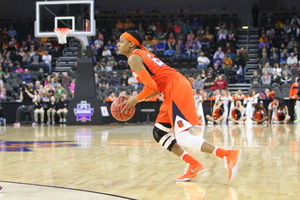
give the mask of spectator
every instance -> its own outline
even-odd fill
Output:
[[[235,59],[236,66],[239,68],[242,73],[238,75],[242,76],[240,78],[242,79],[240,80],[242,83],[245,82],[245,70],[246,62],[245,58],[242,54],[241,50],[237,51],[237,53]]]
[[[261,82],[262,86],[264,84],[266,84],[270,85],[271,83],[271,77],[268,72],[268,70],[264,70],[263,73],[263,75],[261,77]]]
[[[160,39],[158,43],[156,45],[156,53],[159,55],[164,54],[166,48],[166,44],[163,42],[164,41]]]
[[[294,39],[296,38],[292,37],[290,42],[288,43],[287,48],[289,51],[292,51],[294,47],[300,48],[299,47],[299,43]]]
[[[260,80],[261,76],[259,75],[257,70],[253,71],[253,74],[250,79],[250,83],[252,84],[251,87],[252,89],[252,85],[255,84],[259,84],[260,82]]]
[[[260,37],[259,41],[259,45],[258,48],[261,49],[265,44],[265,47],[269,49],[270,48],[269,41],[268,37],[264,34]]]
[[[300,20],[297,15],[294,15],[293,19],[291,20],[291,24],[295,24],[294,23],[300,24]]]
[[[41,57],[40,53],[36,52],[35,53],[31,58],[30,66],[33,68],[35,68],[39,66],[42,61],[42,55]]]
[[[282,64],[287,63],[287,59],[289,56],[288,50],[286,47],[281,54],[280,60],[280,64]]]
[[[121,78],[117,77],[117,73],[115,70],[112,74],[112,76],[109,81],[109,86],[119,86],[120,84],[120,79]]]
[[[261,68],[267,64],[265,63],[270,63],[270,62],[269,58],[268,58],[266,53],[263,53],[262,56],[262,58],[260,59],[258,63],[259,67],[260,68]]]
[[[101,75],[101,80],[100,78],[99,86],[104,86],[108,87],[109,86],[109,82],[108,78],[104,75]]]
[[[221,47],[218,47],[218,50],[215,52],[213,57],[214,59],[217,58],[218,55],[220,59],[223,59],[224,57],[224,52],[223,52]]]
[[[228,83],[224,80],[223,79],[222,75],[219,75],[217,79],[214,83],[214,85],[210,88],[213,89],[227,89],[228,87]]]
[[[288,65],[286,63],[283,68],[281,73],[283,77],[284,72],[285,73],[286,72],[290,75],[292,75],[291,70],[290,70]]]
[[[200,75],[202,80],[203,80],[204,82],[207,77],[206,70],[205,69],[201,69],[201,71]]]
[[[66,95],[61,95],[61,97],[60,97],[58,102],[57,103],[57,114],[59,118],[59,122],[62,123],[66,123],[66,119],[68,111],[68,106],[69,102],[66,97]]]
[[[69,89],[71,93],[73,99],[75,91],[75,86],[76,80],[77,79],[73,78],[71,83],[70,84]]]
[[[0,101],[3,101],[7,99],[6,92],[6,90],[4,86],[4,83],[0,83]]]
[[[63,95],[67,95],[67,92],[65,88],[63,87],[62,87],[61,83],[57,83],[57,88],[56,86],[55,93],[54,94],[56,99],[61,99],[59,98]]]
[[[169,48],[164,52],[164,55],[170,57],[170,58],[174,56],[174,48],[173,50],[172,46],[167,47]]]
[[[267,62],[264,67],[263,70],[263,71],[267,70],[270,76],[271,75],[273,74],[273,69],[271,68],[269,63]]]
[[[124,72],[123,71],[122,76],[120,80],[120,85],[123,86],[128,86],[128,78],[129,80],[127,72]]]
[[[44,62],[40,63],[43,65],[44,64],[48,66],[48,72],[52,72],[52,63],[51,65],[52,61],[52,55],[49,54],[48,51],[45,51],[45,53],[42,57],[42,61]]]
[[[281,82],[281,78],[278,74],[277,71],[273,71],[273,75],[271,79],[271,84],[276,83],[280,84]]]
[[[228,37],[228,31],[226,30],[224,25],[222,26],[221,27],[218,32],[218,39],[217,40],[218,42],[223,41],[227,41]]]
[[[44,124],[44,114],[45,112],[44,107],[44,103],[41,99],[41,96],[38,94],[36,94],[34,100],[33,99],[34,111],[34,118],[37,123],[39,121],[38,118],[40,114],[40,118],[41,124]]]
[[[50,101],[48,103],[47,118],[48,116],[47,124],[49,125],[51,122],[54,126],[55,122],[55,117],[57,106],[56,100],[55,96],[51,96],[50,99]]]
[[[196,79],[196,81],[195,79],[193,85],[192,83],[193,88],[198,90],[199,88],[199,90],[204,88],[204,82],[201,78],[201,75],[199,74]]]
[[[102,57],[107,58],[112,55],[111,50],[109,50],[107,46],[104,46],[104,48],[102,52]]]
[[[232,62],[231,58],[229,58],[227,54],[224,54],[224,59],[223,57],[222,63],[223,63],[227,66],[225,67],[229,67],[233,66],[233,62]]]
[[[223,63],[223,59],[220,58],[219,55],[216,55],[216,58],[213,58],[213,65],[218,64],[216,65],[221,66]]]
[[[61,83],[64,88],[68,88],[71,82],[72,82],[72,78],[68,76],[68,73],[66,72],[64,72],[62,73],[63,77],[62,75],[62,79]]]
[[[281,76],[282,74],[282,69],[280,68],[278,63],[274,63],[273,68],[273,72],[276,71],[277,71],[278,76]]]
[[[208,73],[207,76],[207,77],[204,82],[204,89],[207,89],[213,86],[214,84],[215,79],[212,77],[212,73]]]
[[[36,127],[36,123],[34,119],[34,115],[33,98],[34,98],[33,89],[31,88],[29,83],[26,83],[26,85],[23,85],[20,89],[20,96],[21,106],[18,107],[16,114],[16,121],[13,126],[17,128],[21,126],[20,125],[21,113],[25,112],[29,112],[30,114],[30,116],[33,122],[32,125],[32,127]]]
[[[282,76],[281,79],[281,84],[285,84],[286,83],[291,84],[291,79],[292,81],[291,75],[286,71],[284,71]]]
[[[29,70],[27,68],[23,71],[25,72],[21,75],[21,80],[27,83],[31,83],[32,81],[32,76],[30,72],[29,74]]]
[[[294,56],[294,53],[290,53],[290,55],[287,59],[287,63],[289,67],[295,67],[296,66],[297,67],[298,60],[297,57]]]
[[[14,26],[10,26],[10,27],[7,34],[9,36],[16,36],[17,35],[17,31],[12,27]]]
[[[107,101],[113,101],[118,97],[115,96],[115,92],[111,91],[109,94],[109,96],[104,100]]]

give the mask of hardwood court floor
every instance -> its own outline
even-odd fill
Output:
[[[152,126],[74,126],[46,125],[35,128],[28,126],[23,126],[17,129],[10,126],[0,127],[0,183],[4,188],[0,199],[25,200],[41,199],[45,200],[86,199],[107,199],[178,200],[198,200],[202,199],[215,200],[292,200],[300,199],[300,164],[299,159],[300,123],[296,124],[266,126],[262,125],[227,125],[207,126],[194,129],[193,133],[202,136],[209,142],[224,148],[242,148],[243,154],[237,178],[231,184],[227,180],[227,172],[223,164],[223,160],[212,155],[198,152],[192,150],[188,151],[204,164],[208,171],[188,183],[176,183],[175,178],[183,173],[186,166],[184,162],[157,144],[152,138]],[[26,183],[31,185],[21,184],[17,183]]]

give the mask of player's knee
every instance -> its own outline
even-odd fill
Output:
[[[153,129],[153,136],[156,141],[162,146],[166,149],[170,151],[176,142],[176,140],[172,135],[168,134],[169,131],[171,126],[168,124],[166,124],[156,123]]]

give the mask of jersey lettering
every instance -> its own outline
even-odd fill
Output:
[[[150,54],[146,53],[147,56],[152,59],[153,63],[154,62],[159,66],[164,66],[162,65],[166,64],[157,58],[152,57]]]
[[[183,123],[182,120],[178,120],[180,121],[177,121],[177,124],[179,128],[182,128],[183,127]]]

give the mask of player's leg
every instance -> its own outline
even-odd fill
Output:
[[[161,106],[160,111],[157,117],[155,125],[153,129],[153,136],[156,141],[162,146],[179,157],[185,162],[189,165],[189,167],[186,171],[184,175],[177,178],[175,179],[178,181],[188,181],[196,176],[201,173],[205,171],[205,169],[203,165],[189,154],[178,144],[176,140],[169,132],[171,128],[171,124],[169,123],[169,119],[167,110],[166,109],[166,105],[163,103]]]
[[[229,174],[228,178],[230,181],[234,179],[236,175],[241,154],[241,150],[226,150],[213,145],[209,143],[202,138],[190,134],[189,128],[200,123],[195,112],[190,112],[195,110],[194,105],[193,91],[188,81],[184,78],[176,80],[174,82],[168,85],[171,89],[164,92],[166,105],[168,105],[168,113],[171,118],[170,120],[174,130],[178,144],[184,147],[189,147],[196,150],[208,153],[213,154],[225,160],[227,167],[228,165]]]

